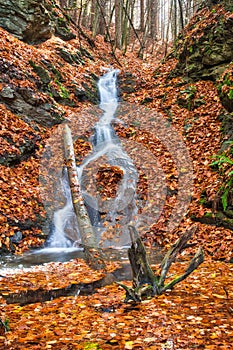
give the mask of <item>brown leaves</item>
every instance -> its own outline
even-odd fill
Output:
[[[195,347],[231,349],[233,328],[231,320],[232,316],[227,312],[232,305],[233,290],[232,285],[233,271],[231,265],[221,262],[205,261],[200,268],[183,283],[179,284],[174,290],[163,296],[145,301],[137,305],[127,305],[123,303],[124,291],[118,288],[116,284],[99,289],[98,293],[88,296],[65,297],[42,303],[38,303],[25,306],[9,305],[4,306],[4,317],[9,319],[10,332],[5,333],[9,349],[25,349],[37,344],[38,348],[45,348],[51,345],[53,349],[67,349],[71,344],[73,349],[84,349],[90,347],[104,349],[154,349],[159,350],[165,347],[188,349]],[[10,275],[2,279],[8,291],[25,288],[35,288],[43,285],[46,289],[45,275],[47,279],[47,288],[59,287],[73,280],[76,281],[88,274],[92,280],[99,277],[93,272],[89,273],[88,267],[79,260],[66,263],[51,263],[40,269],[35,268],[30,272],[20,274]],[[175,275],[180,274],[185,264],[181,262],[172,266],[171,274]],[[228,290],[228,299],[225,293],[223,287]]]
[[[106,165],[102,164],[104,165],[100,165],[98,171],[96,175],[96,180],[97,192],[101,195],[102,199],[110,198],[114,198],[116,195],[118,184],[122,178],[123,176],[123,172],[119,167],[115,166],[111,166],[107,164]]]

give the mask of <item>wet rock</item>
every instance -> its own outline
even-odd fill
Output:
[[[63,49],[64,48],[59,48],[56,50],[59,55],[68,63],[72,64],[76,63],[77,64],[84,64],[84,60],[82,58],[81,54],[77,51],[75,54]]]
[[[223,112],[219,117],[219,118],[222,123],[222,131],[224,135],[226,135],[228,140],[233,140],[233,113],[229,113],[225,110],[223,110]],[[223,143],[221,148],[221,152],[224,152],[229,146],[229,144],[227,144]]]
[[[232,112],[233,112],[233,99],[231,98],[229,98],[228,94],[226,94],[222,93],[220,97],[221,97],[221,101],[222,105],[226,108],[227,111]]]
[[[121,92],[126,93],[133,93],[135,90],[137,86],[137,84],[136,77],[132,74],[128,72],[127,72],[123,75],[119,75],[118,84],[119,84],[120,94]]]
[[[217,84],[218,91],[221,101],[223,105],[226,109],[227,111],[232,113],[233,111],[233,64],[231,63],[227,68],[222,75],[220,80],[218,82],[218,86]]]
[[[55,34],[63,40],[66,41],[72,40],[72,39],[76,38],[76,35],[70,31],[70,30],[67,24],[61,26],[59,22],[60,21],[57,21],[55,27]]]
[[[91,78],[91,86],[90,86],[86,83],[82,83],[83,88],[84,89],[80,91],[85,91],[85,96],[84,100],[86,100],[92,102],[94,104],[98,104],[99,102],[99,96],[96,84]],[[77,90],[76,93],[77,95]]]
[[[74,89],[74,93],[76,97],[77,97],[79,102],[82,102],[88,99],[88,97],[85,90],[83,89],[79,89],[75,87]]]
[[[24,143],[19,146],[19,152],[12,152],[10,153],[6,152],[6,151],[1,154],[0,160],[0,164],[4,165],[5,166],[14,166],[18,164],[29,157],[34,153],[37,146],[36,145],[37,137],[32,138],[34,139],[24,139]]]
[[[70,30],[70,21],[68,17],[62,16],[61,12],[54,8],[53,2],[49,2],[45,0],[25,0],[21,1],[15,0],[2,1],[0,8],[0,26],[21,40],[31,44],[39,43],[47,40],[54,34],[60,37],[62,40],[67,41],[75,38],[77,36]]]
[[[14,235],[13,236],[12,235],[10,239],[12,243],[18,243],[22,240],[23,236],[21,231],[16,231]]]
[[[42,66],[38,65],[31,60],[29,60],[29,63],[32,67],[34,71],[40,78],[41,82],[47,86],[51,81],[52,80],[50,76],[48,71],[44,68]]]

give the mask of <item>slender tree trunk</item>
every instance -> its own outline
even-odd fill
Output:
[[[95,0],[91,0],[91,4],[90,17],[90,29],[93,33],[94,28],[95,18]]]
[[[177,1],[175,0],[171,0],[170,3],[169,15],[166,31],[166,42],[164,56],[168,55],[167,54],[168,45],[169,41],[169,32],[170,24],[172,27],[172,21],[173,5],[173,1]]]
[[[120,49],[122,45],[121,41],[122,35],[122,17],[121,4],[121,0],[115,0],[115,46]]]
[[[67,0],[60,0],[60,7],[64,9],[67,7]]]
[[[184,23],[183,12],[182,1],[180,0],[178,0],[179,9],[180,13],[180,24],[182,30],[184,27]]]
[[[99,0],[97,1],[98,7],[98,19],[97,30],[97,34],[105,35],[105,29],[106,25],[105,16],[106,15],[105,12],[106,1],[104,0]]]
[[[145,7],[144,0],[140,0],[140,31],[143,32],[144,32],[145,28]]]
[[[150,34],[152,39],[155,40],[157,37],[157,12],[158,8],[157,4],[157,0],[151,0],[150,7]]]
[[[172,28],[172,39],[175,40],[177,36],[177,28],[178,30],[177,25],[177,0],[174,0],[174,9],[173,13]]]
[[[97,244],[96,237],[88,214],[82,197],[80,185],[77,173],[73,143],[70,127],[65,123],[63,134],[64,146],[64,152],[68,174],[74,210],[76,215],[80,234],[82,242],[88,261],[92,267],[96,268],[103,268],[105,265],[103,261],[103,258]]]

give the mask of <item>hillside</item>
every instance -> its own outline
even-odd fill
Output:
[[[232,349],[233,237],[233,198],[232,103],[233,99],[232,30],[232,12],[219,6],[201,10],[183,31],[174,46],[164,59],[162,46],[141,60],[130,49],[124,55],[117,49],[113,55],[111,44],[98,35],[93,41],[90,33],[75,26],[51,1],[42,1],[43,6],[32,0],[27,0],[14,9],[16,28],[12,26],[12,12],[4,10],[4,16],[0,16],[1,51],[0,64],[0,115],[1,119],[0,160],[0,252],[2,264],[0,274],[0,348],[9,350],[32,349],[97,349],[159,350],[166,349]],[[92,150],[91,136],[100,113],[97,82],[107,68],[118,68],[119,103],[113,127],[122,144],[134,162],[138,173],[137,194],[138,216],[141,221],[139,231],[147,248],[160,257],[185,231],[196,225],[195,235],[185,251],[170,268],[166,283],[183,274],[198,247],[202,246],[205,253],[205,261],[186,279],[164,294],[135,303],[124,302],[125,292],[115,281],[127,279],[130,266],[127,259],[106,262],[106,269],[95,271],[82,259],[75,258],[68,261],[51,262],[25,268],[4,268],[5,254],[20,264],[21,255],[29,250],[44,247],[51,232],[54,211],[63,207],[65,200],[61,185],[64,164],[62,144],[63,123],[68,123],[73,133],[76,162],[78,166]],[[122,174],[121,168],[106,163],[104,158],[87,177],[104,203],[115,196]],[[99,212],[107,233],[112,234],[122,229],[121,225],[107,220],[104,210]],[[161,270],[157,261],[152,261],[151,266],[156,275]],[[29,7],[30,17],[20,6]],[[12,1],[3,5],[9,9],[12,5]],[[128,280],[122,282],[130,287],[132,283]],[[117,270],[121,275],[114,275]]]
[[[230,220],[223,228],[222,220],[215,219],[216,198],[224,177],[210,167],[214,155],[218,154],[224,141],[229,141],[229,133],[222,134],[222,120],[230,119],[230,113],[225,110],[220,99],[224,100],[223,93],[226,79],[223,74],[220,97],[215,83],[221,76],[211,81],[201,77],[194,79],[190,72],[182,71],[183,46],[193,56],[192,51],[180,43],[162,64],[153,56],[143,62],[130,53],[121,58],[120,51],[116,53],[118,59],[111,54],[111,47],[100,36],[96,38],[94,46],[84,38],[77,37],[67,41],[53,35],[45,42],[34,45],[27,44],[1,29],[1,89],[0,93],[2,129],[1,134],[1,190],[1,252],[11,251],[19,253],[31,247],[41,246],[49,232],[49,223],[51,219],[45,211],[39,188],[39,169],[46,142],[60,123],[77,120],[82,111],[99,103],[96,84],[104,68],[112,66],[120,69],[119,80],[121,100],[137,106],[134,117],[127,117],[125,126],[116,125],[115,129],[121,138],[146,148],[159,163],[165,175],[168,194],[160,217],[142,232],[146,239],[147,244],[157,244],[168,247],[182,231],[187,229],[195,221],[206,222],[198,225],[198,232],[194,242],[205,246],[206,252],[215,258],[230,260],[232,256],[232,225]],[[170,125],[181,135],[192,161],[194,180],[192,199],[187,209],[187,213],[174,232],[168,232],[166,226],[173,209],[177,204],[177,195],[180,184],[175,162],[166,150],[166,143],[160,137],[166,137],[166,130],[158,137],[156,133],[157,124],[151,125],[149,117],[150,113],[162,116],[162,123]],[[215,25],[219,17],[231,22],[231,14],[217,7],[215,11],[200,14],[199,21],[186,29],[185,36],[192,32],[198,49],[199,32],[205,34],[205,26]],[[78,123],[79,135],[89,136],[96,120],[81,118]],[[92,148],[88,141],[77,140],[76,151],[79,162]],[[145,180],[141,169],[138,191],[142,197],[149,198],[149,180]],[[228,67],[229,56],[220,66]],[[229,95],[229,84],[225,84]],[[110,195],[111,187],[105,194]],[[205,23],[206,15],[210,16]],[[212,225],[207,225],[209,219]]]

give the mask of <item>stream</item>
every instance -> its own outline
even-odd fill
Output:
[[[90,139],[92,146],[92,151],[77,168],[78,175],[81,186],[82,194],[99,244],[101,248],[108,248],[110,247],[119,248],[128,246],[130,242],[130,236],[128,230],[128,223],[136,225],[137,218],[136,189],[138,176],[136,168],[132,160],[123,148],[112,126],[118,105],[117,86],[117,78],[118,70],[109,70],[99,79],[98,86],[100,101],[99,107],[103,112],[98,121],[94,127],[94,132]],[[63,191],[66,198],[66,202],[65,206],[54,213],[53,222],[53,230],[49,242],[49,247],[70,247],[74,244],[81,243],[71,197],[67,172],[65,171],[63,177]],[[95,179],[99,169],[108,166],[113,167],[117,167],[123,174],[118,186],[117,192],[114,198],[103,199],[97,195],[97,190]]]
[[[77,168],[78,177],[81,185],[82,193],[100,247],[105,249],[105,254],[109,260],[123,261],[128,259],[127,252],[130,242],[130,238],[128,228],[129,223],[137,225],[136,189],[138,176],[136,168],[132,160],[123,148],[112,126],[118,105],[118,97],[117,80],[118,70],[109,69],[104,75],[100,77],[98,84],[100,99],[99,107],[103,112],[94,127],[94,132],[91,137],[92,151]],[[0,271],[10,271],[10,269],[25,269],[53,261],[65,262],[71,259],[84,257],[83,249],[77,247],[79,242],[81,243],[71,197],[67,172],[66,168],[63,172],[62,185],[63,193],[66,199],[66,204],[54,212],[52,230],[52,232],[45,248],[33,250],[25,253],[21,256],[17,256],[7,255],[1,258],[0,265]],[[120,168],[123,174],[118,186],[117,192],[114,198],[104,200],[96,195],[96,183],[93,184],[93,179],[100,166],[107,166],[105,164]],[[101,219],[100,213],[104,213],[104,219]]]

